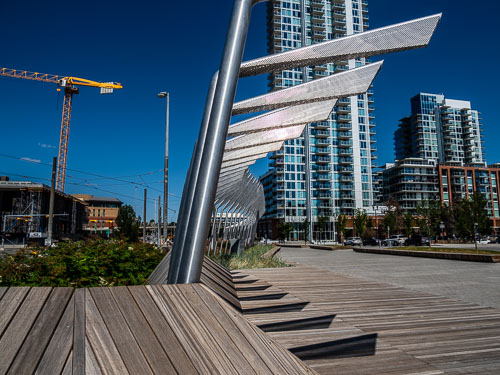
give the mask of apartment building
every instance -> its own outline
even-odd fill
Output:
[[[282,149],[270,155],[269,171],[260,178],[264,186],[266,199],[266,212],[263,218],[269,228],[277,226],[271,222],[285,221],[293,224],[292,238],[303,239],[301,224],[308,217],[312,223],[312,233],[319,230],[319,218],[327,218],[326,231],[323,226],[324,239],[335,240],[334,222],[340,213],[352,215],[357,208],[369,209],[373,204],[372,164],[376,158],[373,98],[370,90],[367,94],[340,99],[327,121],[309,124],[300,138],[286,141]],[[277,1],[268,2],[268,45],[270,53],[277,53],[365,31],[369,27],[367,0],[299,0]],[[269,76],[269,90],[278,90],[367,64],[364,58],[277,72]]]

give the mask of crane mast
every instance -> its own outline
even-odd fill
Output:
[[[63,76],[5,68],[0,68],[0,76],[10,77],[43,82],[55,83],[59,86],[64,88],[64,96],[60,136],[57,165],[56,184],[57,190],[64,192],[66,175],[67,158],[70,127],[72,106],[73,95],[79,93],[78,86],[97,87],[101,89],[101,94],[108,94],[113,92],[113,89],[121,89],[123,85],[113,82],[107,82],[103,83],[75,77]]]

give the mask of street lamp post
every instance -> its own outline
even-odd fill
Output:
[[[165,144],[164,167],[164,188],[163,211],[163,236],[165,244],[167,244],[168,235],[167,231],[168,221],[168,159],[169,137],[169,92],[161,92],[156,95],[160,98],[166,98],[166,115],[165,138]]]

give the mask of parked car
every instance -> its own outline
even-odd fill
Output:
[[[430,246],[430,238],[428,237],[422,236],[418,234],[415,234],[405,241],[405,246]]]
[[[490,238],[484,237],[478,240],[478,244],[489,244],[492,242],[488,239]]]
[[[361,246],[363,243],[361,239],[362,238],[356,237],[349,237],[344,243],[345,246]]]
[[[379,246],[380,242],[380,240],[373,237],[363,240],[363,245],[366,246]]]
[[[406,243],[405,242],[407,239],[408,238],[403,235],[391,235],[389,238],[389,240],[394,241],[398,244],[396,245],[402,246]]]

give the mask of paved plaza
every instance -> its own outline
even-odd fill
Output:
[[[373,254],[359,253],[349,250],[330,251],[295,248],[282,248],[279,254],[285,260],[328,270],[336,273],[394,285],[410,289],[439,295],[488,307],[500,308],[500,264],[458,261]]]

